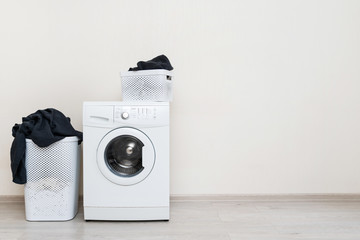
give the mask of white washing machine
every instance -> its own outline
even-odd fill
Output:
[[[83,184],[84,216],[85,220],[169,220],[169,104],[165,102],[84,102],[83,109]]]

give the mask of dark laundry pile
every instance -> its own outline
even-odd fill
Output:
[[[15,124],[12,129],[12,135],[14,138],[10,151],[12,176],[13,176],[13,182],[19,184],[25,184],[27,180],[25,165],[25,161],[26,139],[31,139],[34,143],[40,147],[46,147],[66,137],[74,136],[78,137],[79,141],[78,143],[81,144],[83,138],[82,133],[74,129],[70,122],[70,118],[66,117],[63,113],[53,108],[49,108],[44,110],[39,110],[22,119],[22,124]]]
[[[148,70],[158,69],[173,70],[173,68],[168,58],[164,55],[160,55],[148,61],[140,61],[137,63],[137,67],[131,68],[129,68],[129,71]]]

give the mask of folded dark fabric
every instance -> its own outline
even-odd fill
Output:
[[[66,117],[64,114],[57,110],[52,108],[50,108],[43,110],[39,110],[22,119],[22,124],[15,124],[12,130],[12,135],[14,138],[10,151],[12,176],[13,176],[13,182],[19,184],[25,184],[27,180],[25,165],[25,161],[26,139],[32,139],[32,141],[40,147],[46,147],[68,136],[77,136],[79,139],[79,145],[82,141],[82,132],[76,131],[72,126],[70,122],[70,118]]]
[[[148,70],[157,69],[173,70],[173,68],[168,58],[164,55],[160,55],[148,61],[140,61],[137,63],[137,67],[131,68],[129,68],[129,71]]]

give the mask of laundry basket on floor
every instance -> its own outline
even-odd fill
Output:
[[[24,190],[25,204],[25,210],[26,220],[31,221],[65,221],[74,218],[78,210],[78,191],[79,181],[80,159],[80,148],[77,137],[67,137],[47,147],[42,148],[37,146],[32,140],[26,138],[26,149],[25,156],[27,179]]]

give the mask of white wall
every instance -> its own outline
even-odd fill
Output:
[[[121,100],[121,88],[119,72],[135,65],[138,60],[147,60],[163,53],[167,55],[175,68],[174,99],[171,105],[171,194],[178,194],[360,193],[360,1],[286,1],[188,0],[176,1],[154,0],[129,1],[109,0],[24,1],[0,1],[0,104],[2,111],[0,122],[0,195],[23,195],[23,187],[11,182],[9,151],[12,140],[11,129],[14,123],[20,123],[22,117],[43,108],[54,107],[70,117],[75,128],[82,130],[82,102],[86,100]]]

